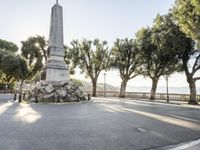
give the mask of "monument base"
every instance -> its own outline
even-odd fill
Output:
[[[52,60],[48,60],[47,64],[44,68],[45,72],[46,72],[46,76],[45,80],[48,81],[68,81],[69,79],[68,67],[67,67],[65,62],[64,61]]]
[[[82,94],[84,93],[80,90],[79,86],[72,81],[43,81],[36,85],[36,86],[30,94],[29,100],[30,99],[31,101],[40,102],[74,102],[85,101],[86,99],[86,97]]]

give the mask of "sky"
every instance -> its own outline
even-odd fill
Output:
[[[74,39],[80,39],[87,38],[92,40],[96,38],[108,41],[109,46],[111,47],[116,38],[134,38],[134,34],[142,27],[151,26],[153,21],[157,14],[166,14],[173,5],[175,0],[59,0],[59,4],[63,7],[64,31],[64,40],[65,44],[69,44]],[[0,39],[11,41],[15,43],[21,48],[21,41],[26,40],[29,36],[42,35],[48,39],[50,22],[51,7],[56,3],[56,0],[0,0]],[[177,87],[188,86],[184,73],[180,74],[176,73],[169,78],[169,86]],[[110,71],[106,73],[106,82],[119,87],[121,80],[118,71]],[[151,80],[140,76],[133,79],[128,82],[128,86],[151,86]],[[78,70],[73,77],[85,80],[90,80],[84,78],[84,75],[81,75]],[[165,78],[161,78],[159,81],[158,86],[166,86]],[[98,82],[104,82],[104,72],[101,72]],[[200,82],[197,82],[197,86],[200,86]]]

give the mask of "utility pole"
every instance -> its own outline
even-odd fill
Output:
[[[168,85],[168,75],[166,75],[166,85],[167,97],[167,102],[169,102],[169,98]]]
[[[106,73],[104,73],[104,97],[106,97]]]

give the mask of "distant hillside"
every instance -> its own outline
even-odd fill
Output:
[[[84,85],[80,87],[81,89],[86,91],[91,90],[92,90],[92,86],[91,82],[83,81],[81,79],[81,83]],[[111,85],[110,84],[106,84],[106,91],[119,91],[119,88]],[[97,91],[103,91],[104,89],[104,83],[98,83],[97,86]]]
[[[169,87],[169,93],[173,93],[184,94],[189,94],[189,87]],[[127,86],[127,92],[150,92],[151,88],[152,87],[141,87]],[[157,90],[158,93],[166,93],[166,87],[158,87]],[[200,94],[200,87],[197,87],[196,89],[198,94]]]

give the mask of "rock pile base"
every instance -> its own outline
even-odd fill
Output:
[[[80,90],[79,86],[72,81],[50,81],[43,81],[39,83],[41,84],[36,85],[36,87],[31,91],[29,99],[31,99],[31,101],[40,102],[74,102],[85,101],[86,99],[86,97],[82,94],[84,93]]]

